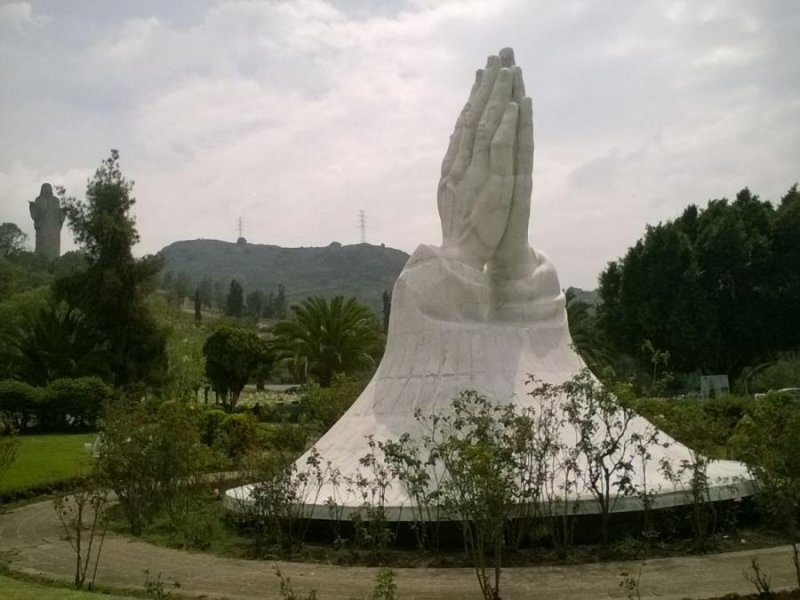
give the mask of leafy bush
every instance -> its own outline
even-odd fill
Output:
[[[212,447],[217,444],[222,434],[222,425],[228,416],[225,411],[217,409],[209,409],[201,412],[199,416],[199,429],[202,442],[207,446]]]
[[[631,407],[665,432],[685,445],[713,458],[732,458],[729,441],[741,419],[752,409],[753,401],[747,397],[728,395],[703,401],[693,398],[667,400],[647,398],[636,399],[630,403]]]
[[[769,395],[766,399],[756,402],[751,414],[741,420],[732,439],[732,444],[741,458],[748,462],[758,487],[757,499],[774,526],[788,535],[793,547],[793,557],[798,585],[800,585],[800,456],[797,451],[797,441],[800,437],[800,405],[783,397]]]
[[[186,513],[188,498],[186,490],[194,481],[195,475],[204,470],[208,462],[207,450],[201,442],[197,416],[189,406],[173,402],[166,402],[153,414],[139,403],[111,406],[106,413],[102,430],[102,447],[96,466],[102,479],[116,494],[133,533],[138,534],[152,518],[158,508],[164,507],[173,519],[178,520]]]
[[[282,423],[297,423],[303,413],[303,407],[299,401],[296,400],[292,401],[281,401],[264,406],[259,405],[253,408],[253,413],[261,422]]]
[[[771,390],[777,390],[789,387],[800,387],[800,356],[795,356],[782,359],[777,361],[772,365],[764,369],[752,378],[748,389],[753,392],[767,392]]]
[[[13,431],[6,432],[0,431],[0,482],[2,482],[2,477],[16,459],[19,447],[19,442]]]
[[[4,415],[6,419],[12,423],[15,429],[23,432],[32,422],[32,418],[36,413],[42,391],[28,384],[13,380],[1,380],[0,385],[0,414]]]
[[[73,379],[59,379],[50,383],[40,394],[38,411],[39,423],[39,428],[48,431],[64,431],[68,429],[94,429],[104,403],[112,398],[113,393],[110,387],[97,377],[85,377]]]
[[[95,427],[100,412],[104,403],[113,397],[112,389],[97,377],[84,377],[72,379],[59,379],[52,382],[46,387],[38,388],[22,382],[11,380],[0,381],[0,414],[13,424],[14,428],[20,431],[35,429],[47,432],[56,432],[91,429]]]
[[[258,440],[258,430],[257,421],[250,414],[244,413],[239,413],[226,416],[225,420],[221,424],[221,434],[216,441],[216,445],[230,458],[234,460],[239,460],[257,446]]]
[[[297,455],[305,451],[308,439],[308,431],[303,426],[289,423],[280,423],[276,424],[262,425],[261,429],[263,442],[266,446],[279,451]]]
[[[323,432],[331,428],[360,395],[366,385],[364,381],[350,379],[344,376],[338,375],[333,378],[330,387],[324,388],[315,383],[310,383],[305,386],[301,398],[301,409],[304,415],[310,420],[318,423]]]

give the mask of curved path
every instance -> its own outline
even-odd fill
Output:
[[[278,582],[271,562],[232,559],[164,548],[110,533],[106,539],[97,579],[99,583],[114,587],[142,587],[145,568],[153,574],[161,573],[164,582],[181,582],[181,594],[205,598],[258,599],[279,599]],[[669,600],[721,596],[727,593],[752,593],[754,589],[741,574],[749,569],[751,557],[756,557],[776,588],[789,588],[795,581],[789,546],[697,557],[670,558],[647,560],[643,568],[641,582],[642,597]],[[5,511],[0,516],[0,559],[9,559],[12,571],[71,581],[74,565],[74,554],[64,539],[50,501],[42,501]],[[640,561],[552,567],[525,567],[504,569],[502,594],[507,599],[588,600],[628,597],[619,585],[621,571],[638,571]],[[317,564],[279,562],[278,566],[290,577],[296,591],[318,590],[321,600],[366,598],[373,587],[376,569],[364,567],[341,567]],[[394,569],[400,597],[404,600],[428,599],[457,600],[480,599],[480,592],[471,569],[421,569]]]

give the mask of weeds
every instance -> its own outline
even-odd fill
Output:
[[[162,575],[159,571],[155,579],[151,578],[149,569],[145,569],[143,573],[145,577],[144,583],[145,595],[153,600],[169,600],[172,596],[172,591],[169,590],[166,583],[161,580]],[[173,582],[170,586],[174,591],[181,587],[179,582]]]
[[[774,593],[771,586],[771,581],[767,574],[762,571],[756,558],[751,558],[751,569],[752,573],[748,572],[742,573],[746,580],[753,584],[757,591],[758,598],[771,599],[775,597]]]

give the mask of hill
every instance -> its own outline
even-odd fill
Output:
[[[406,253],[399,250],[367,244],[342,245],[335,242],[325,247],[284,248],[279,246],[229,242],[201,239],[175,242],[160,250],[165,262],[163,273],[187,277],[195,284],[205,278],[222,283],[226,290],[232,279],[240,281],[246,294],[253,291],[274,292],[280,283],[285,286],[287,299],[290,304],[314,295],[332,297],[337,295],[352,296],[367,304],[380,316],[382,308],[382,295],[385,290],[391,291],[395,281],[409,257]]]
[[[590,307],[591,310],[595,310],[602,303],[602,299],[600,297],[598,289],[592,290],[583,290],[583,289],[571,286],[567,289],[568,293],[571,290],[574,294],[577,300],[586,304]]]

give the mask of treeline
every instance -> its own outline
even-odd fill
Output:
[[[583,323],[575,333],[597,367],[612,365],[619,376],[645,372],[655,380],[660,372],[703,374],[726,374],[733,379],[800,349],[800,207],[800,194],[795,184],[776,205],[744,189],[731,201],[724,198],[710,201],[704,209],[690,204],[679,218],[647,228],[644,236],[619,259],[610,263],[600,276],[600,305],[593,320],[587,318],[585,307],[576,310]]]
[[[172,304],[180,306],[188,299],[194,303],[196,312],[209,309],[221,312],[228,316],[272,319],[283,319],[287,316],[288,306],[285,286],[279,283],[275,289],[266,292],[258,289],[247,292],[236,278],[229,282],[208,277],[196,280],[185,272],[175,274],[168,270],[160,280],[159,286]]]

